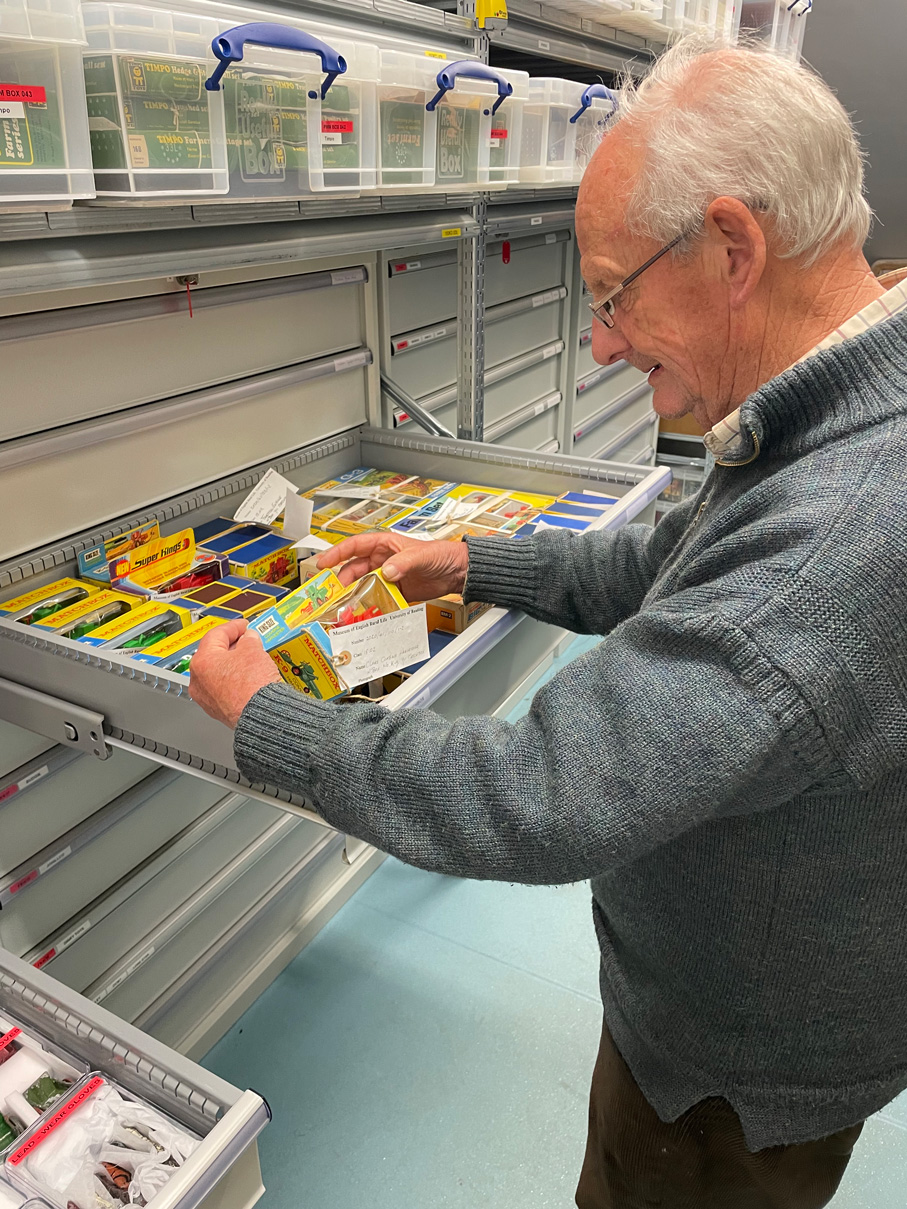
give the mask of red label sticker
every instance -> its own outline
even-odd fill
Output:
[[[32,964],[36,969],[40,969],[52,959],[56,956],[56,948],[51,948],[44,954],[37,959]]]
[[[496,139],[504,139],[508,138],[508,130],[506,129],[492,129],[490,137]]]
[[[0,101],[39,104],[46,105],[46,88],[39,86],[0,83]]]
[[[0,802],[4,801],[15,794],[19,789],[19,783],[13,783],[0,790]]]
[[[323,133],[352,133],[354,130],[354,124],[352,120],[327,119],[323,119],[321,128]]]
[[[409,341],[400,341],[396,343],[395,347],[397,351],[403,350],[409,347]]]
[[[9,891],[10,895],[14,894],[35,880],[38,876],[38,870],[34,869],[22,878],[11,885]]]
[[[407,271],[408,267],[407,263],[401,263],[393,265],[395,272],[403,272]]]
[[[0,1051],[6,1048],[16,1037],[20,1035],[21,1031],[18,1027],[14,1027],[0,1038]]]
[[[13,1165],[19,1165],[42,1142],[78,1108],[84,1103],[105,1084],[105,1079],[96,1076],[87,1083],[72,1097],[49,1116],[41,1127],[21,1146],[8,1157],[7,1162]]]

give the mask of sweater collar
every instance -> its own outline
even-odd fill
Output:
[[[807,428],[819,423],[813,405],[804,408],[804,394],[811,395],[809,387],[812,377],[808,371],[805,379],[794,372],[833,349],[839,350],[847,342],[858,340],[862,348],[865,336],[882,325],[889,328],[891,319],[907,317],[907,281],[902,281],[841,325],[788,370],[763,386],[746,400],[742,406],[714,426],[704,437],[704,443],[720,465],[741,466],[756,460],[765,444],[765,425],[759,420],[765,395],[773,396],[778,388],[793,408],[779,429],[775,424],[776,434],[801,428],[807,413],[814,418],[807,421]],[[823,416],[841,395],[841,382],[836,378],[837,384],[827,398]],[[879,370],[886,377],[892,377],[892,367],[885,365],[885,352],[879,351],[884,367]],[[902,347],[898,364],[903,366],[906,347]],[[865,425],[868,416],[863,408],[860,426]],[[846,364],[855,350],[848,349]],[[878,373],[873,373],[875,388],[878,383]],[[822,366],[816,366],[817,374],[822,377]],[[899,329],[903,334],[907,329],[902,322]],[[832,358],[830,364],[837,365],[837,358]],[[793,390],[793,399],[787,396]]]

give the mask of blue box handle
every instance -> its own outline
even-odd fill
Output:
[[[602,84],[598,83],[589,86],[585,89],[581,97],[581,108],[569,118],[571,124],[575,124],[590,106],[592,99],[597,98],[610,99],[613,107],[612,112],[617,109],[618,104],[616,95],[613,91]]]
[[[426,110],[433,112],[446,93],[455,87],[456,81],[459,77],[492,81],[498,85],[498,98],[490,112],[494,115],[500,106],[513,92],[513,85],[494,69],[476,61],[464,60],[451,63],[437,73],[438,92],[426,105]],[[490,111],[485,110],[486,117]]]
[[[322,100],[338,75],[347,71],[347,63],[343,57],[323,41],[300,30],[277,23],[261,22],[241,25],[228,30],[212,40],[212,50],[220,62],[204,86],[209,91],[219,91],[222,76],[233,63],[243,60],[243,50],[246,43],[270,47],[319,54],[325,75],[320,94]],[[308,95],[312,99],[316,99],[318,94],[312,90]]]

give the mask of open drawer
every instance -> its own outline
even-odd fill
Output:
[[[254,1092],[238,1090],[20,959],[0,949],[0,1008],[86,1065],[87,1069],[109,1075],[116,1083],[162,1110],[186,1128],[202,1137],[202,1142],[157,1195],[148,1202],[149,1209],[246,1209],[256,1203],[263,1193],[256,1138],[271,1117],[267,1103]]]
[[[205,715],[190,699],[185,679],[123,657],[101,655],[90,648],[11,622],[0,623],[0,717],[105,759],[111,747],[124,748],[208,778],[243,785],[247,795],[263,797],[295,813],[309,813],[310,805],[267,786],[248,786],[235,767],[231,733]],[[670,471],[525,452],[511,448],[437,438],[405,436],[389,431],[360,426],[132,515],[0,565],[0,591],[24,591],[74,571],[76,553],[148,519],[157,518],[166,533],[231,512],[270,464],[303,489],[361,465],[483,485],[552,493],[583,487],[614,496],[618,501],[597,525],[615,529],[635,517],[650,519],[653,502],[669,481]],[[526,679],[553,657],[566,632],[494,607],[384,700],[389,709],[430,706],[450,717],[502,710]]]

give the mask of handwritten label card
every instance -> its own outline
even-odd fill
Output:
[[[430,653],[428,638],[425,604],[420,604],[404,610],[332,630],[329,637],[337,671],[347,685],[353,686],[364,683],[427,659]]]
[[[256,523],[270,525],[284,509],[288,490],[296,494],[296,487],[272,468],[270,468],[234,513],[234,518],[237,522]]]

